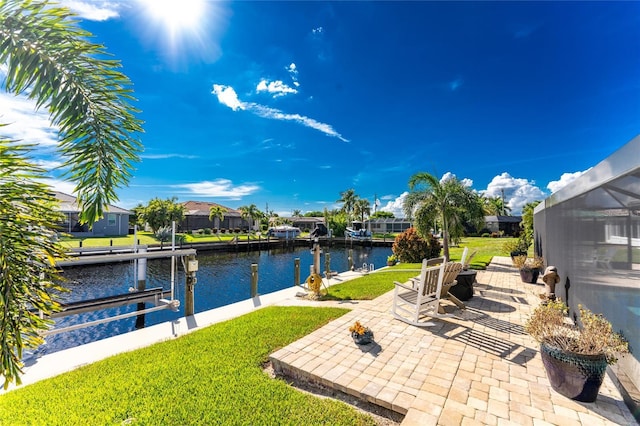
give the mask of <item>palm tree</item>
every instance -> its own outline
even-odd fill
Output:
[[[227,209],[221,206],[216,204],[216,205],[211,206],[209,212],[209,220],[213,222],[216,218],[218,223],[214,224],[216,228],[220,229],[223,219],[224,221],[224,216],[228,211]]]
[[[257,207],[255,204],[252,204],[248,206],[243,206],[238,209],[240,211],[242,219],[249,221],[250,228],[253,227],[253,221],[260,220],[264,215]]]
[[[355,207],[356,200],[360,197],[356,194],[354,189],[349,189],[340,193],[340,199],[336,201],[343,204],[341,210],[347,214],[348,219],[352,219],[352,214]]]
[[[360,220],[364,223],[365,215],[368,216],[371,214],[371,206],[369,200],[360,198],[355,201],[354,208],[354,213],[356,216],[360,216]]]
[[[142,130],[140,121],[134,115],[137,111],[131,104],[131,81],[117,70],[119,62],[106,58],[104,47],[90,42],[91,34],[78,27],[77,21],[68,10],[40,1],[0,0],[0,63],[5,65],[4,87],[7,92],[34,100],[37,108],[45,107],[49,111],[52,125],[59,129],[59,154],[65,159],[66,177],[76,183],[76,195],[81,211],[81,221],[90,225],[103,216],[103,206],[116,200],[116,188],[127,185],[141,148],[140,141],[134,135]],[[55,226],[60,220],[55,199],[49,187],[36,182],[46,174],[30,160],[33,141],[17,143],[0,134],[0,289],[3,313],[0,317],[0,359],[6,388],[13,380],[20,384],[22,349],[35,347],[43,341],[39,333],[50,325],[50,321],[42,319],[31,309],[35,307],[47,317],[58,307],[50,292],[57,287],[54,258],[64,256],[65,251],[55,240]]]
[[[292,217],[301,217],[302,213],[301,210],[297,209],[294,209],[292,213]]]
[[[502,198],[498,196],[493,197],[483,197],[484,206],[485,214],[490,215],[500,216],[509,215],[511,211],[510,207],[505,205]]]
[[[416,229],[421,236],[426,237],[434,222],[439,222],[443,231],[443,246],[444,256],[449,260],[449,229],[454,229],[456,234],[460,233],[465,219],[478,220],[478,216],[482,217],[482,212],[477,209],[478,204],[475,194],[458,180],[454,178],[441,182],[434,176],[428,173],[422,172],[412,176],[409,181],[410,192],[405,199],[403,208],[408,218],[415,217]]]

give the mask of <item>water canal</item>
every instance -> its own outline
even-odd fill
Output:
[[[199,267],[195,289],[195,313],[205,311],[250,298],[251,263],[259,264],[258,294],[265,294],[286,288],[294,285],[294,258],[300,258],[300,274],[303,281],[308,275],[313,259],[310,248],[299,248],[292,249],[278,249],[238,253],[198,252]],[[63,275],[65,279],[63,285],[71,291],[60,296],[63,302],[70,302],[127,293],[130,287],[135,287],[135,273],[133,263],[116,263],[112,264],[65,268]],[[38,349],[35,355],[38,356],[136,330],[136,316],[85,328],[48,336],[45,344]],[[164,310],[145,314],[144,326],[175,320],[184,315],[185,277],[182,267],[178,267],[175,279],[176,295],[181,304],[179,312]],[[135,311],[136,304],[84,313],[56,319],[56,328],[87,322]],[[391,247],[353,247],[353,261],[356,267],[361,267],[363,263],[372,264],[377,268],[385,266],[387,256],[391,254]],[[148,260],[147,271],[147,288],[160,287],[170,290],[170,259]],[[321,270],[325,269],[325,254],[330,252],[331,270],[341,272],[348,269],[348,249],[343,247],[324,247],[321,259]]]

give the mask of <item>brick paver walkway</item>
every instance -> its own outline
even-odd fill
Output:
[[[607,376],[595,403],[580,403],[561,396],[551,389],[540,358],[537,344],[524,332],[522,325],[532,310],[540,301],[537,294],[543,291],[543,285],[523,284],[508,258],[494,258],[487,271],[478,271],[474,297],[465,303],[468,307],[453,318],[434,320],[432,326],[419,328],[394,319],[390,313],[393,291],[374,300],[353,304],[351,312],[273,354],[271,360],[276,371],[303,377],[406,415],[403,425],[582,425],[586,426],[636,424],[612,380]],[[359,347],[350,338],[348,329],[356,319],[374,331],[375,343]]]

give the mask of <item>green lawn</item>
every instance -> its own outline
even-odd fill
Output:
[[[374,425],[373,419],[340,402],[316,397],[296,390],[281,380],[268,378],[261,367],[270,353],[294,341],[349,311],[335,308],[283,307],[267,307],[244,316],[203,329],[179,338],[113,357],[43,381],[0,395],[0,423],[4,425],[118,425],[122,424],[167,425],[288,425]]]
[[[419,275],[421,264],[402,264],[377,272],[373,273],[329,287],[327,295],[322,297],[323,300],[371,300],[393,289],[394,287],[393,281],[404,282],[415,276]],[[405,269],[414,269],[409,272]]]
[[[118,237],[93,237],[79,238],[61,237],[61,243],[70,248],[78,248],[82,240],[82,247],[97,247],[122,246],[132,246],[134,243],[133,235]],[[196,234],[192,235],[184,233],[185,243],[224,242],[229,242],[237,237],[240,241],[247,241],[247,237],[251,240],[265,239],[267,237],[259,237],[255,234],[231,234],[227,233],[216,235]],[[160,244],[160,241],[150,232],[138,232],[137,236],[140,244],[145,245]],[[171,242],[164,242],[165,246]]]
[[[478,251],[472,260],[469,268],[476,269],[486,269],[486,266],[490,263],[493,256],[508,256],[511,254],[503,250],[503,245],[507,242],[517,240],[514,238],[496,238],[474,237],[467,237],[462,239],[462,240],[458,247],[450,247],[450,254],[451,260],[458,261],[461,259],[464,247],[469,247],[469,255],[476,250]],[[529,250],[532,254],[532,249]]]
[[[410,278],[418,275],[421,267],[420,263],[401,263],[394,266],[339,284],[329,287],[327,295],[323,296],[323,300],[370,300],[394,289],[393,281],[405,282]],[[459,247],[450,247],[450,256],[452,261],[460,261],[465,246],[469,248],[469,253],[478,250],[469,266],[474,269],[485,269],[494,256],[509,256],[502,248],[503,244],[511,239],[505,238],[491,238],[471,237],[463,239]]]

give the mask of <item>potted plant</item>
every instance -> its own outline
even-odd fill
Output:
[[[523,256],[527,256],[528,250],[531,244],[530,240],[526,238],[523,233],[517,240],[513,240],[503,243],[503,250],[508,251],[513,261],[514,257],[525,255]]]
[[[397,262],[397,258],[395,254],[393,254],[387,257],[387,266],[394,266]]]
[[[354,341],[359,345],[371,343],[373,339],[373,332],[369,328],[364,326],[358,321],[356,321],[353,326],[350,327],[349,330]]]
[[[540,272],[544,267],[544,259],[539,256],[533,258],[529,258],[525,255],[520,255],[513,258],[513,263],[515,267],[519,269],[521,280],[526,283],[536,283],[539,276]]]
[[[559,393],[569,398],[584,402],[592,402],[596,400],[607,366],[617,362],[617,354],[629,352],[628,343],[619,333],[613,332],[611,323],[602,316],[593,313],[579,304],[579,309],[581,326],[571,324],[566,316],[568,308],[561,299],[541,303],[526,322],[524,328],[540,345],[541,357],[552,388]]]

